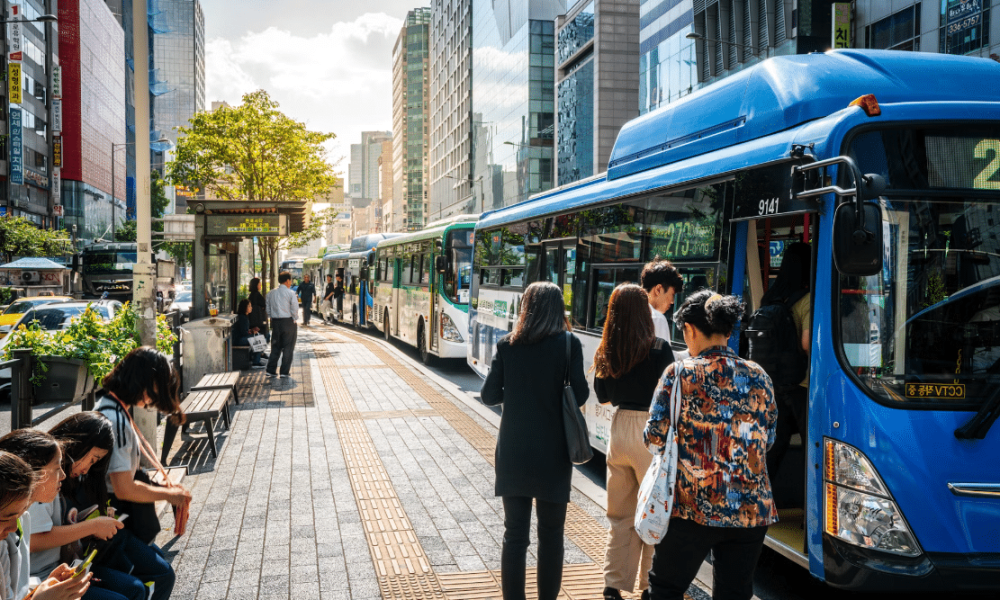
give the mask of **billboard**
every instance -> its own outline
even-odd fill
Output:
[[[16,107],[10,107],[10,180],[12,184],[23,185],[24,181],[23,166],[22,110]]]
[[[839,2],[831,4],[832,16],[832,48],[851,48],[851,3],[847,2]]]
[[[20,104],[22,101],[22,83],[23,81],[21,67],[21,63],[11,62],[10,61],[9,66],[8,78],[10,94],[10,102],[13,104]]]

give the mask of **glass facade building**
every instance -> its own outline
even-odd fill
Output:
[[[552,187],[554,174],[555,70],[555,19],[567,9],[563,0],[473,0],[473,106],[473,176],[480,194],[476,212],[513,204]]]
[[[647,0],[640,3],[640,62],[639,113],[643,114],[693,92],[698,83],[696,68],[694,42],[684,37],[692,31],[693,15],[693,0]]]
[[[985,57],[1000,61],[1000,20],[996,16],[1000,0],[920,0],[885,2],[874,0],[859,0],[854,3],[853,28],[856,37],[852,42],[851,47],[934,52]]]
[[[595,56],[593,48],[595,17],[595,3],[591,1],[559,27],[557,35],[557,60],[560,66],[560,79],[557,85],[557,185],[564,185],[594,175],[594,82]]]
[[[429,120],[430,98],[429,92],[431,8],[425,7],[409,11],[393,50],[393,155],[394,201],[392,221],[395,231],[415,231],[423,228],[428,221],[429,177]]]

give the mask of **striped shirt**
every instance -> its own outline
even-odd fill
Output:
[[[266,305],[268,317],[272,319],[290,318],[295,319],[298,315],[298,301],[296,293],[284,285],[281,285],[267,293],[266,300]]]

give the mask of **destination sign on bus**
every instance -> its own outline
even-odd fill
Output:
[[[927,135],[925,139],[927,151],[927,166],[928,182],[932,188],[955,188],[989,190],[1000,190],[1000,139]]]
[[[283,236],[287,235],[287,215],[270,215],[210,215],[206,217],[206,236]]]
[[[717,237],[717,221],[699,222],[689,218],[687,220],[664,224],[652,225],[648,227],[649,241],[649,255],[672,261],[687,260],[709,260],[714,259],[716,253]]]
[[[816,211],[818,207],[817,201],[809,199],[792,199],[791,194],[792,183],[791,168],[794,163],[788,162],[745,171],[736,176],[735,185],[733,220],[741,220],[772,217]]]

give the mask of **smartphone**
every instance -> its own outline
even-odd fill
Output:
[[[81,564],[77,566],[72,576],[74,578],[80,577],[88,572],[93,561],[97,553],[97,549],[93,550]]]

